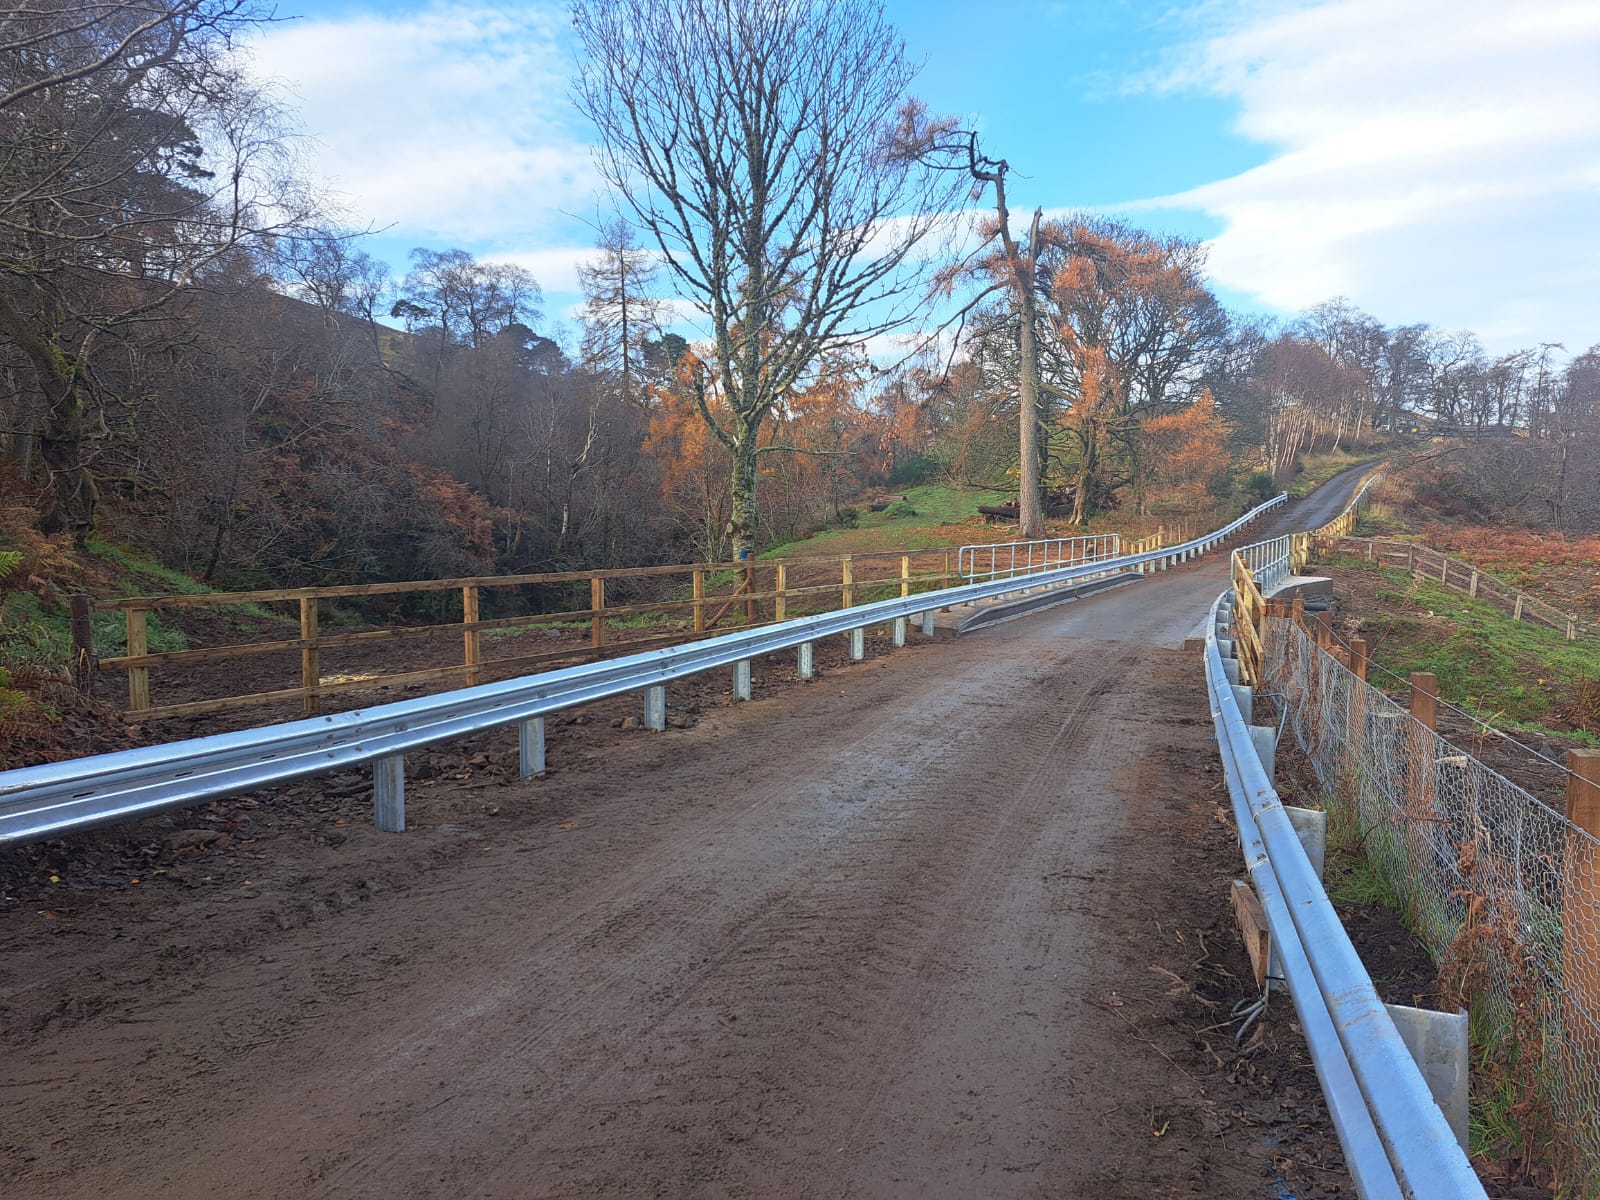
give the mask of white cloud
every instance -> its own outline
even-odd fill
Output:
[[[1139,206],[1199,208],[1224,223],[1211,248],[1211,270],[1218,283],[1291,311],[1341,293],[1386,321],[1473,328],[1494,348],[1560,339],[1573,351],[1600,339],[1595,299],[1600,286],[1600,5],[1590,0],[1334,0],[1254,14],[1240,26],[1192,44],[1160,87],[1170,91],[1203,90],[1238,102],[1237,132],[1275,148],[1269,161],[1242,174]]]
[[[269,25],[252,45],[257,73],[280,82],[303,118],[312,170],[340,193],[354,220],[446,241],[517,240],[562,224],[561,212],[591,208],[598,185],[587,143],[574,132],[576,117],[566,93],[573,62],[566,43],[565,6],[549,3],[439,3],[416,10],[350,14]]]

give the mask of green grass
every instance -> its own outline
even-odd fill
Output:
[[[857,524],[853,527],[826,529],[808,538],[770,548],[758,556],[764,559],[838,555],[882,551],[907,551],[951,545],[960,536],[948,526],[972,523],[979,505],[1000,503],[1003,494],[986,489],[930,483],[901,491],[916,515],[897,515],[889,511],[873,513],[860,506]]]
[[[1424,580],[1413,579],[1402,569],[1381,569],[1390,586],[1376,590],[1384,610],[1363,615],[1373,662],[1404,680],[1417,671],[1431,672],[1438,677],[1441,698],[1474,710],[1494,723],[1508,728],[1550,733],[1560,720],[1558,709],[1579,683],[1600,678],[1600,653],[1589,640],[1567,641],[1563,632],[1516,620],[1491,605]],[[1341,560],[1338,565],[1344,571],[1380,571],[1361,560]],[[1372,682],[1392,690],[1398,681],[1378,676]]]
[[[1286,489],[1292,499],[1302,498],[1337,474],[1354,466],[1379,460],[1389,452],[1383,448],[1374,448],[1355,453],[1343,450],[1303,456],[1299,461],[1302,468]]]

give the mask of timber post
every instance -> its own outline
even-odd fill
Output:
[[[842,557],[841,568],[841,608],[854,607],[854,583],[853,560],[852,556],[848,555]]]
[[[692,574],[693,602],[693,631],[701,634],[705,629],[705,571],[701,569],[695,569]]]
[[[606,635],[604,619],[605,597],[605,579],[599,576],[591,576],[591,643],[593,648],[599,649],[605,645]]]
[[[137,657],[148,654],[146,609],[130,608],[125,611],[126,637],[126,656]],[[129,710],[134,713],[146,711],[150,708],[149,669],[144,667],[131,667],[127,671]]]
[[[1437,705],[1438,687],[1436,675],[1428,672],[1413,672],[1410,677],[1410,714],[1430,730],[1437,730]]]
[[[1351,668],[1358,679],[1365,682],[1367,678],[1369,656],[1368,655],[1368,644],[1366,640],[1361,638],[1352,638],[1350,642]]]
[[[1575,828],[1568,831],[1565,858],[1565,885],[1561,908],[1563,928],[1562,962],[1565,987],[1572,1018],[1600,1011],[1600,849],[1593,840],[1600,837],[1600,749],[1569,749],[1566,764],[1570,772],[1566,792],[1566,816]],[[1573,1074],[1583,1077],[1595,1068],[1593,1063],[1572,1062]],[[1576,1054],[1577,1048],[1570,1039],[1567,1053]]]
[[[302,707],[304,714],[317,714],[320,710],[320,693],[319,606],[316,597],[302,597],[300,601],[301,673],[301,682],[304,692]]]
[[[481,648],[480,633],[475,627],[479,620],[479,589],[475,586],[469,585],[462,588],[463,602],[463,644],[464,664],[467,668],[465,678],[467,686],[475,686],[482,680],[479,665],[481,661]]]
[[[787,619],[786,590],[787,582],[787,568],[785,563],[780,562],[776,568],[774,608],[774,617],[776,622],[781,623]]]

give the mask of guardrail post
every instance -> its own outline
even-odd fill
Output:
[[[1437,696],[1438,688],[1436,675],[1428,672],[1413,672],[1410,677],[1410,714],[1430,730],[1437,730]]]
[[[904,617],[897,617],[893,623],[893,644],[897,648],[906,646],[908,620]]]
[[[378,831],[396,833],[403,832],[405,827],[404,780],[404,758],[397,755],[378,759],[373,762],[375,822]]]
[[[850,658],[854,661],[860,661],[865,658],[864,640],[865,628],[859,627],[849,631]]]
[[[705,572],[701,569],[695,569],[692,574],[693,604],[693,631],[701,634],[705,629]]]
[[[305,714],[316,714],[320,708],[320,699],[318,692],[320,681],[320,654],[317,646],[318,632],[318,600],[303,596],[300,600],[300,637],[303,644],[301,652],[301,668],[303,696],[302,707]]]
[[[733,666],[733,680],[732,697],[734,701],[749,701],[752,697],[751,661],[747,659],[735,662]]]
[[[1565,761],[1570,773],[1566,790],[1566,817],[1576,828],[1568,832],[1565,853],[1565,883],[1562,901],[1563,942],[1562,963],[1569,1020],[1592,1020],[1600,1008],[1600,848],[1594,841],[1600,837],[1600,749],[1569,750]],[[1595,1062],[1573,1062],[1575,1077],[1586,1078],[1595,1070]],[[1569,1046],[1565,1053],[1575,1055],[1577,1046]]]
[[[798,677],[803,680],[809,680],[814,678],[814,647],[812,642],[800,643],[798,650]]]
[[[593,612],[591,620],[591,646],[597,649],[605,646],[606,634],[603,612],[605,605],[605,581],[603,577],[591,576],[591,608]]]
[[[89,595],[77,594],[70,597],[70,624],[73,647],[73,673],[75,684],[79,691],[87,695],[94,695],[95,659],[93,646],[92,601]]]
[[[481,660],[481,643],[479,630],[467,627],[464,631],[463,640],[464,662],[467,668],[465,678],[468,686],[476,686],[481,680],[481,672],[478,668]],[[475,585],[467,585],[462,588],[463,600],[463,623],[467,626],[475,625],[479,620],[479,591]]]
[[[546,752],[545,719],[541,716],[518,721],[519,757],[519,778],[524,781],[545,776],[546,771]]]
[[[658,732],[666,730],[666,689],[663,684],[646,688],[644,706],[644,724],[647,729]]]
[[[126,639],[126,653],[128,657],[142,656],[148,653],[146,609],[130,608],[125,611]],[[129,709],[132,713],[150,709],[149,670],[144,667],[134,667],[127,670]]]
[[[775,621],[781,623],[787,619],[786,591],[787,577],[786,563],[779,563],[776,568],[774,608]]]
[[[1386,1004],[1385,1008],[1417,1066],[1463,1151],[1468,1149],[1469,1117],[1469,1053],[1468,1016],[1465,1010],[1450,1013]]]
[[[1284,810],[1319,880],[1324,877],[1326,846],[1326,823],[1327,815],[1324,811],[1285,806]]]
[[[1275,778],[1275,754],[1277,742],[1277,730],[1275,726],[1247,725],[1254,748],[1269,782]],[[1241,709],[1241,713],[1248,719],[1249,713],[1248,709]]]
[[[925,636],[930,637],[934,637],[935,614],[933,609],[927,609],[921,615],[921,633]]]

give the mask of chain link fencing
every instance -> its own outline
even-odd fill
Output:
[[[1441,988],[1447,1003],[1462,1002],[1470,1008],[1475,1044],[1493,1046],[1497,1085],[1507,1087],[1510,1120],[1543,1127],[1569,1195],[1600,1196],[1600,842],[1557,811],[1447,741],[1324,651],[1291,619],[1270,616],[1264,623],[1266,689],[1281,698],[1286,728],[1311,761],[1329,803],[1330,835],[1357,844],[1399,898],[1408,921],[1440,966]]]

